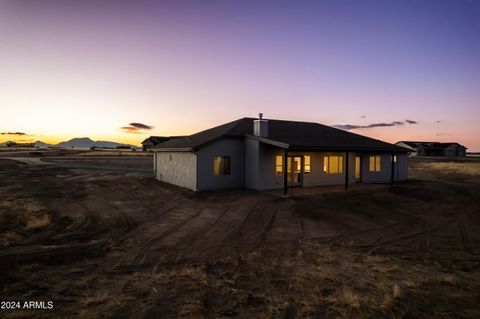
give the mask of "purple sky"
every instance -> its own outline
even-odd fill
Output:
[[[459,141],[474,151],[480,151],[480,1],[453,0],[373,1],[204,1],[4,1],[0,0],[0,129],[1,133],[24,132],[26,136],[0,135],[0,141],[38,139],[54,142],[80,136],[138,143],[149,135],[187,134],[238,118],[263,112],[266,117],[320,122],[324,124],[364,126],[353,131],[389,141],[414,140]],[[146,124],[155,128],[135,130],[121,129],[133,122]],[[367,127],[372,124],[404,122],[390,126]],[[405,120],[419,122],[410,125]]]

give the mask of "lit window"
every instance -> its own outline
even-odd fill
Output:
[[[222,175],[230,175],[230,156],[215,156],[213,159],[213,166],[214,174],[215,176]]]
[[[394,155],[394,162],[397,162],[397,157],[398,156]]]
[[[370,156],[369,159],[369,171],[372,172],[380,172],[381,170],[381,157],[379,156]]]
[[[333,174],[339,174],[343,173],[343,156],[325,156],[324,159],[324,173]]]
[[[276,156],[276,175],[282,175],[283,169],[283,157],[281,156]]]
[[[304,172],[307,174],[311,172],[311,157],[307,155],[305,156],[304,157]]]

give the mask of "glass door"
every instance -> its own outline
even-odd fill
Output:
[[[300,156],[288,156],[287,163],[287,182],[289,186],[302,186],[302,157]]]
[[[360,182],[361,180],[361,157],[359,156],[355,156],[355,180],[356,182]]]

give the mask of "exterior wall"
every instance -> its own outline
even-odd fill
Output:
[[[259,184],[258,186],[259,180],[258,176],[259,174],[259,147],[260,143],[256,140],[249,138],[245,138],[245,187],[248,189],[259,189]]]
[[[369,154],[362,154],[362,183],[387,183],[391,182],[391,154],[378,154],[373,153]],[[369,167],[370,162],[369,161],[369,156],[380,156],[381,160],[381,168],[380,172],[370,172]],[[397,155],[397,162],[399,158]]]
[[[284,172],[280,175],[276,175],[276,156],[284,156],[284,149],[259,142],[250,138],[241,139],[231,138],[224,138],[203,148],[196,153],[190,152],[154,152],[154,173],[156,179],[176,185],[198,191],[243,187],[256,190],[279,189],[283,188]],[[311,159],[311,173],[303,173],[303,187],[309,187],[325,185],[343,185],[345,182],[346,166],[345,152],[288,152],[289,156],[302,156],[309,155]],[[391,154],[363,154],[349,152],[348,166],[349,183],[355,183],[355,156],[361,156],[361,183],[389,183],[391,179]],[[339,155],[344,157],[343,161],[344,165],[342,174],[328,174],[323,171],[324,157],[329,155]],[[408,171],[408,154],[397,154],[397,161],[394,168],[395,176],[395,181],[402,181],[407,179]],[[215,176],[213,172],[213,156],[230,156],[230,175],[223,175]],[[369,172],[369,157],[379,155],[381,159],[381,172]]]
[[[307,155],[311,156],[311,172],[307,174],[303,173],[303,187],[308,187],[328,185],[341,185],[345,184],[346,165],[345,152],[289,152],[288,156],[303,156]],[[247,188],[260,190],[273,189],[279,189],[283,188],[283,183],[284,175],[276,175],[275,170],[275,157],[278,155],[284,156],[284,150],[273,146],[252,141],[256,148],[247,146],[247,159],[249,158],[249,150],[258,148],[259,159],[258,162],[258,168],[254,166],[256,156],[252,156],[251,161],[247,160],[247,167],[246,172],[254,174],[251,178],[252,182],[246,184]],[[349,184],[357,182],[355,178],[355,156],[361,156],[361,178],[359,182],[368,183],[391,183],[391,154],[366,154],[349,152],[348,168]],[[323,172],[324,157],[331,155],[339,155],[344,157],[343,161],[344,165],[343,169],[343,173],[335,174],[328,174]],[[395,181],[402,181],[407,179],[408,171],[408,154],[397,154],[397,161],[394,168]],[[369,172],[369,156],[381,155],[381,172]],[[250,170],[250,165],[256,168]]]
[[[155,152],[156,162],[154,166],[156,167],[155,176],[156,179],[162,181],[193,190],[197,190],[197,155],[192,152]],[[170,160],[170,156],[172,156],[172,160]]]
[[[346,163],[345,152],[304,152],[296,154],[311,155],[311,173],[307,174],[304,174],[303,185],[305,187],[317,186],[326,185],[339,185],[345,183],[345,179],[346,169],[345,167]],[[343,156],[343,172],[336,174],[328,174],[323,172],[324,164],[324,156],[328,156],[330,155]],[[349,174],[352,178],[353,182],[354,174],[354,158],[353,154],[349,154]]]
[[[223,138],[200,149],[197,153],[197,191],[202,191],[220,189],[243,187],[245,186],[245,144],[244,139],[234,138]],[[213,158],[216,156],[230,156],[230,175],[221,175],[215,176],[213,168]]]
[[[397,154],[397,160],[395,168],[395,181],[403,181],[407,180],[408,176],[408,160],[409,156],[406,154]]]
[[[311,172],[307,174],[303,173],[303,187],[309,187],[325,185],[341,185],[345,183],[345,176],[346,172],[345,167],[346,163],[345,156],[345,152],[328,152],[323,153],[317,152],[289,152],[288,156],[302,156],[307,155],[311,156]],[[257,142],[258,148],[259,160],[258,161],[259,165],[255,175],[257,177],[256,183],[247,184],[247,188],[260,190],[273,189],[279,189],[283,188],[284,175],[276,175],[275,168],[276,168],[275,157],[279,155],[284,157],[284,150],[280,148]],[[335,174],[327,174],[323,172],[323,166],[324,156],[328,155],[339,155],[344,157],[344,166],[343,173]],[[349,153],[349,183],[355,182],[355,153]],[[247,146],[247,159],[249,150]],[[247,173],[250,171],[247,165]]]
[[[284,150],[280,148],[270,145],[262,143],[259,143],[259,159],[258,163],[259,167],[257,172],[258,180],[257,189],[261,190],[272,189],[276,189],[283,188],[283,184],[284,178],[283,174],[281,175],[276,175],[276,156],[279,155],[284,156]]]

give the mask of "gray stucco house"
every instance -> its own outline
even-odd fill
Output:
[[[346,188],[351,183],[391,183],[407,179],[408,150],[392,144],[316,123],[267,119],[244,118],[228,123],[185,137],[167,140],[151,148],[154,154],[154,174],[156,179],[196,191],[201,191],[232,188],[244,188],[256,190],[283,189],[286,194],[289,187],[307,187],[344,184]]]

